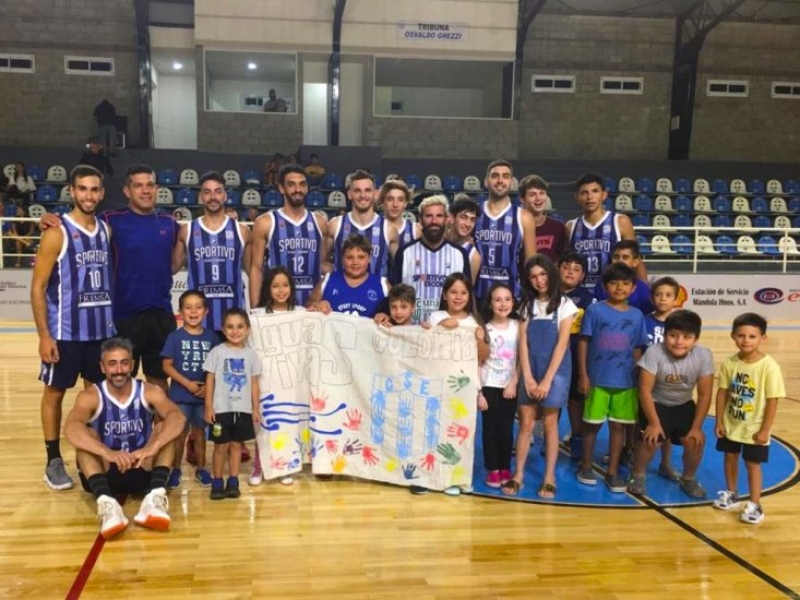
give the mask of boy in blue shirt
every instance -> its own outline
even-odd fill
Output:
[[[635,287],[636,275],[632,268],[622,263],[613,263],[603,271],[602,279],[608,299],[588,306],[583,318],[578,346],[579,392],[587,394],[583,414],[583,459],[577,475],[578,482],[588,485],[596,485],[597,479],[592,469],[592,456],[598,431],[605,421],[609,420],[609,463],[605,482],[610,491],[623,494],[627,487],[618,470],[624,435],[624,426],[635,424],[638,418],[638,403],[636,365],[647,342],[643,313],[627,301]]]

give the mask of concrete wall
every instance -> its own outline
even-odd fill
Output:
[[[82,146],[88,136],[95,133],[96,126],[92,116],[95,105],[105,98],[115,105],[118,114],[128,116],[129,142],[135,144],[139,139],[138,114],[138,79],[135,16],[132,0],[105,0],[100,11],[97,3],[81,0],[66,2],[62,0],[38,0],[3,3],[3,32],[0,38],[0,52],[35,55],[35,73],[0,73],[0,138],[4,143],[25,145]],[[69,75],[64,74],[64,55],[80,55],[114,58],[115,76]]]

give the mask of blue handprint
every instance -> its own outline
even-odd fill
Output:
[[[415,464],[408,463],[403,466],[403,474],[406,480],[411,480],[416,479],[419,477],[416,473],[417,468]]]

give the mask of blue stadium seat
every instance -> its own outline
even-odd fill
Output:
[[[796,217],[795,217],[792,223],[793,228],[795,228],[800,229],[800,216]]]
[[[603,178],[605,189],[611,194],[617,192],[617,185],[616,180],[609,177],[605,177]]]
[[[614,201],[610,198],[612,197],[608,197],[603,201],[603,206],[606,211],[613,211],[614,209]]]
[[[756,195],[766,194],[765,188],[766,190],[763,180],[753,179],[748,183],[748,188],[751,194]]]
[[[257,171],[253,170],[248,170],[242,175],[242,179],[247,187],[261,187],[261,177]]]
[[[720,195],[713,197],[712,203],[712,207],[714,211],[722,213],[727,213],[731,212],[731,206],[730,201],[727,197]]]
[[[737,249],[736,244],[732,237],[726,235],[722,235],[717,237],[715,244],[716,249],[719,253],[727,255],[733,255],[737,254]]]
[[[327,190],[343,190],[344,186],[344,182],[343,178],[339,175],[335,173],[326,173],[320,182],[320,187]],[[283,205],[282,199],[280,205]]]
[[[636,190],[642,193],[649,194],[654,193],[654,184],[652,179],[646,178],[639,178],[636,182]]]
[[[800,213],[800,197],[791,197],[787,203],[787,207],[790,213]]]
[[[36,193],[36,201],[39,203],[50,203],[58,201],[59,197],[59,194],[53,186],[49,185],[44,185],[37,188]],[[11,203],[9,206],[13,206]]]
[[[650,238],[643,234],[639,234],[635,236],[638,243],[640,252],[643,255],[650,255],[652,252]]]
[[[752,198],[750,203],[750,207],[751,211],[757,214],[769,212],[769,204],[766,198],[759,196]]]
[[[672,221],[673,227],[692,227],[692,220],[691,216],[687,213],[680,213],[673,217]]]
[[[693,248],[693,244],[691,238],[686,235],[678,235],[673,238],[671,245],[672,249],[679,254],[684,255],[691,255],[694,253]]]
[[[444,184],[444,189],[446,192],[453,193],[461,191],[462,187],[462,181],[459,177],[452,175],[445,177]]]
[[[784,192],[789,195],[795,196],[796,195],[800,195],[800,183],[796,180],[787,180],[783,186]]]
[[[282,207],[284,203],[284,199],[280,192],[276,190],[272,189],[264,193],[262,204],[265,207]]]
[[[633,215],[632,222],[634,227],[646,227],[650,226],[650,219],[649,215],[642,213],[637,214]]]
[[[39,182],[44,180],[44,173],[42,168],[36,165],[27,165],[26,170],[27,174],[31,177],[34,182]]]
[[[767,255],[774,255],[776,256],[782,254],[774,237],[767,235],[763,235],[759,237],[756,246],[757,250],[761,253]]]
[[[174,170],[170,169],[164,169],[158,173],[157,178],[157,183],[160,185],[177,185],[177,175]]]
[[[383,185],[384,181],[383,176],[379,174],[373,174],[374,182],[375,189],[378,189]]]
[[[239,191],[234,189],[228,188],[226,190],[227,194],[227,198],[225,202],[225,206],[239,206],[241,203],[241,199]]]
[[[423,189],[423,183],[420,177],[412,174],[413,175],[407,175],[403,177],[403,179],[407,186],[414,189],[418,191]]]
[[[69,205],[64,204],[60,204],[51,208],[49,212],[62,216],[70,212],[71,208]]]
[[[189,206],[197,204],[197,195],[196,191],[189,188],[183,188],[177,192],[175,204],[180,205]]]
[[[729,194],[729,187],[728,182],[722,179],[715,179],[712,184],[712,192],[715,194]]]
[[[649,196],[641,194],[634,198],[634,209],[639,212],[653,212],[653,199]]]
[[[765,215],[757,215],[753,220],[753,227],[761,229],[770,228],[772,225],[771,219]]]
[[[675,192],[681,194],[685,194],[692,193],[693,190],[691,182],[685,178],[679,178],[674,182],[674,186]]]
[[[673,199],[673,206],[675,210],[680,213],[691,213],[693,210],[693,203],[691,199],[687,196],[683,195],[679,195]]]
[[[317,190],[312,190],[314,191],[309,192],[306,198],[306,207],[311,208],[325,208],[327,204],[326,196],[322,192]]]
[[[732,227],[732,222],[730,216],[725,214],[721,214],[714,217],[713,221],[713,225],[715,228]]]

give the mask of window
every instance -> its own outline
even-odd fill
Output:
[[[114,76],[114,58],[95,57],[65,56],[64,62],[66,74],[80,74],[89,75]]]
[[[614,94],[643,95],[644,79],[640,77],[601,77],[600,90],[600,94]]]
[[[0,54],[0,72],[8,72],[31,73],[35,72],[34,55]]]
[[[551,75],[533,75],[532,80],[532,91],[539,93],[575,93],[575,76]]]
[[[800,99],[800,83],[796,82],[772,82],[772,91],[771,95],[773,98],[794,99]]]
[[[204,53],[205,95],[205,109],[209,111],[238,112],[267,112],[277,114],[297,114],[297,55],[293,54],[206,49]]]
[[[376,57],[374,64],[374,115],[384,117],[431,117],[485,119],[512,119],[514,69],[511,61],[435,59]]]
[[[717,80],[708,80],[707,85],[707,96],[743,97],[749,97],[749,81]]]

